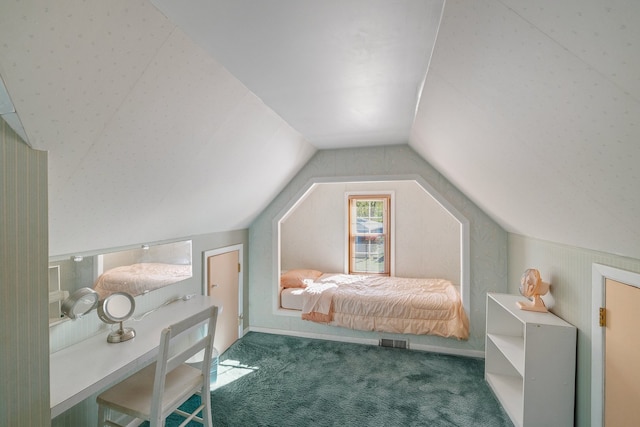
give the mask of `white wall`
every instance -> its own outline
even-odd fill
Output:
[[[588,427],[592,424],[590,419],[591,397],[591,327],[593,316],[597,315],[592,309],[592,264],[597,263],[635,272],[640,272],[640,260],[529,238],[514,234],[509,234],[508,241],[509,254],[508,271],[508,292],[517,294],[521,274],[528,268],[538,268],[544,281],[551,283],[551,290],[556,305],[551,311],[578,328],[576,394],[576,426]]]
[[[249,231],[249,261],[251,268],[249,279],[249,311],[251,328],[276,330],[300,334],[321,334],[343,337],[348,340],[366,339],[375,341],[382,335],[386,337],[391,335],[334,327],[303,321],[297,317],[279,315],[275,312],[273,301],[277,301],[278,283],[278,272],[276,268],[277,249],[274,220],[304,193],[310,182],[345,181],[366,181],[366,177],[388,180],[406,180],[418,176],[445,198],[447,202],[469,221],[470,250],[470,339],[466,341],[430,336],[407,335],[399,337],[410,341],[411,345],[430,346],[452,350],[484,351],[485,296],[487,291],[505,292],[507,288],[506,267],[507,233],[408,146],[395,146],[319,151],[292,180],[252,224]]]
[[[391,232],[395,265],[395,275],[405,277],[436,277],[448,279],[460,285],[460,225],[452,216],[414,181],[390,181],[365,183],[324,183],[315,185],[305,198],[281,223],[281,266],[283,270],[298,268],[312,268],[325,272],[345,272],[347,228],[346,223],[346,192],[364,192],[393,193],[392,221],[395,226]]]
[[[320,184],[311,189],[304,200],[281,222],[281,270],[287,270],[298,268],[311,268],[325,272],[343,272],[345,247],[344,234],[345,230],[344,217],[345,210],[344,205],[344,184]]]

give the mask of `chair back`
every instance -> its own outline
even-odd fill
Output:
[[[151,407],[151,419],[160,418],[162,413],[166,411],[162,406],[165,389],[165,382],[167,377],[174,369],[183,364],[189,359],[204,350],[204,357],[201,368],[202,372],[202,384],[198,383],[200,388],[209,387],[210,379],[210,369],[218,310],[218,306],[212,306],[207,310],[169,326],[161,332],[160,344],[157,358],[152,402]],[[185,343],[185,338],[198,327],[206,324],[206,330],[203,336],[196,339],[195,343]],[[190,396],[193,392],[185,391]],[[202,399],[207,398],[203,394]]]

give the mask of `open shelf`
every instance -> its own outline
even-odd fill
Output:
[[[516,426],[573,425],[573,414],[575,390],[575,362],[576,328],[551,313],[545,313],[524,311],[517,308],[517,301],[526,301],[526,298],[516,295],[495,294],[489,293],[487,297],[485,357],[485,378],[499,401]]]
[[[524,375],[524,338],[512,336],[493,334],[488,333],[487,338],[492,341],[495,345],[511,363],[520,375]]]
[[[522,425],[523,403],[523,381],[522,377],[511,376],[507,375],[493,374],[487,373],[486,379],[505,410],[516,425]]]

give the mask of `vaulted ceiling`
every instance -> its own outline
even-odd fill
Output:
[[[56,255],[247,227],[318,149],[408,144],[508,231],[561,243],[640,258],[640,48],[640,3],[634,1],[472,0],[348,0],[336,1],[258,0],[175,1],[169,0],[55,1],[24,0],[0,3],[0,72],[13,106],[5,117],[16,127],[22,126],[28,144],[49,152],[50,253]]]

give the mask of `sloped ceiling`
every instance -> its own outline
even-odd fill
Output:
[[[249,88],[318,149],[397,144],[407,144],[422,83],[425,77],[442,13],[443,0],[419,0],[399,1],[377,0],[328,0],[318,1],[282,0],[262,1],[258,0],[224,1],[196,0],[177,2],[173,0],[152,0],[167,16]]]
[[[0,69],[33,146],[49,151],[50,251],[52,255],[69,253],[248,227],[254,216],[261,211],[315,151],[300,133],[286,123],[212,57],[194,43],[148,1],[121,1],[57,2],[3,2],[0,8]]]
[[[557,242],[640,258],[640,179],[637,166],[640,155],[640,26],[640,3],[634,1],[470,0],[335,1],[241,0],[175,2],[168,0],[55,1],[0,2],[0,72],[31,146],[49,151],[50,253],[56,255],[247,227],[317,149],[407,143],[509,231]]]
[[[640,34],[640,1],[541,1],[511,0],[462,1],[447,1],[417,118],[412,131],[411,146],[509,231],[546,240],[640,258]]]

